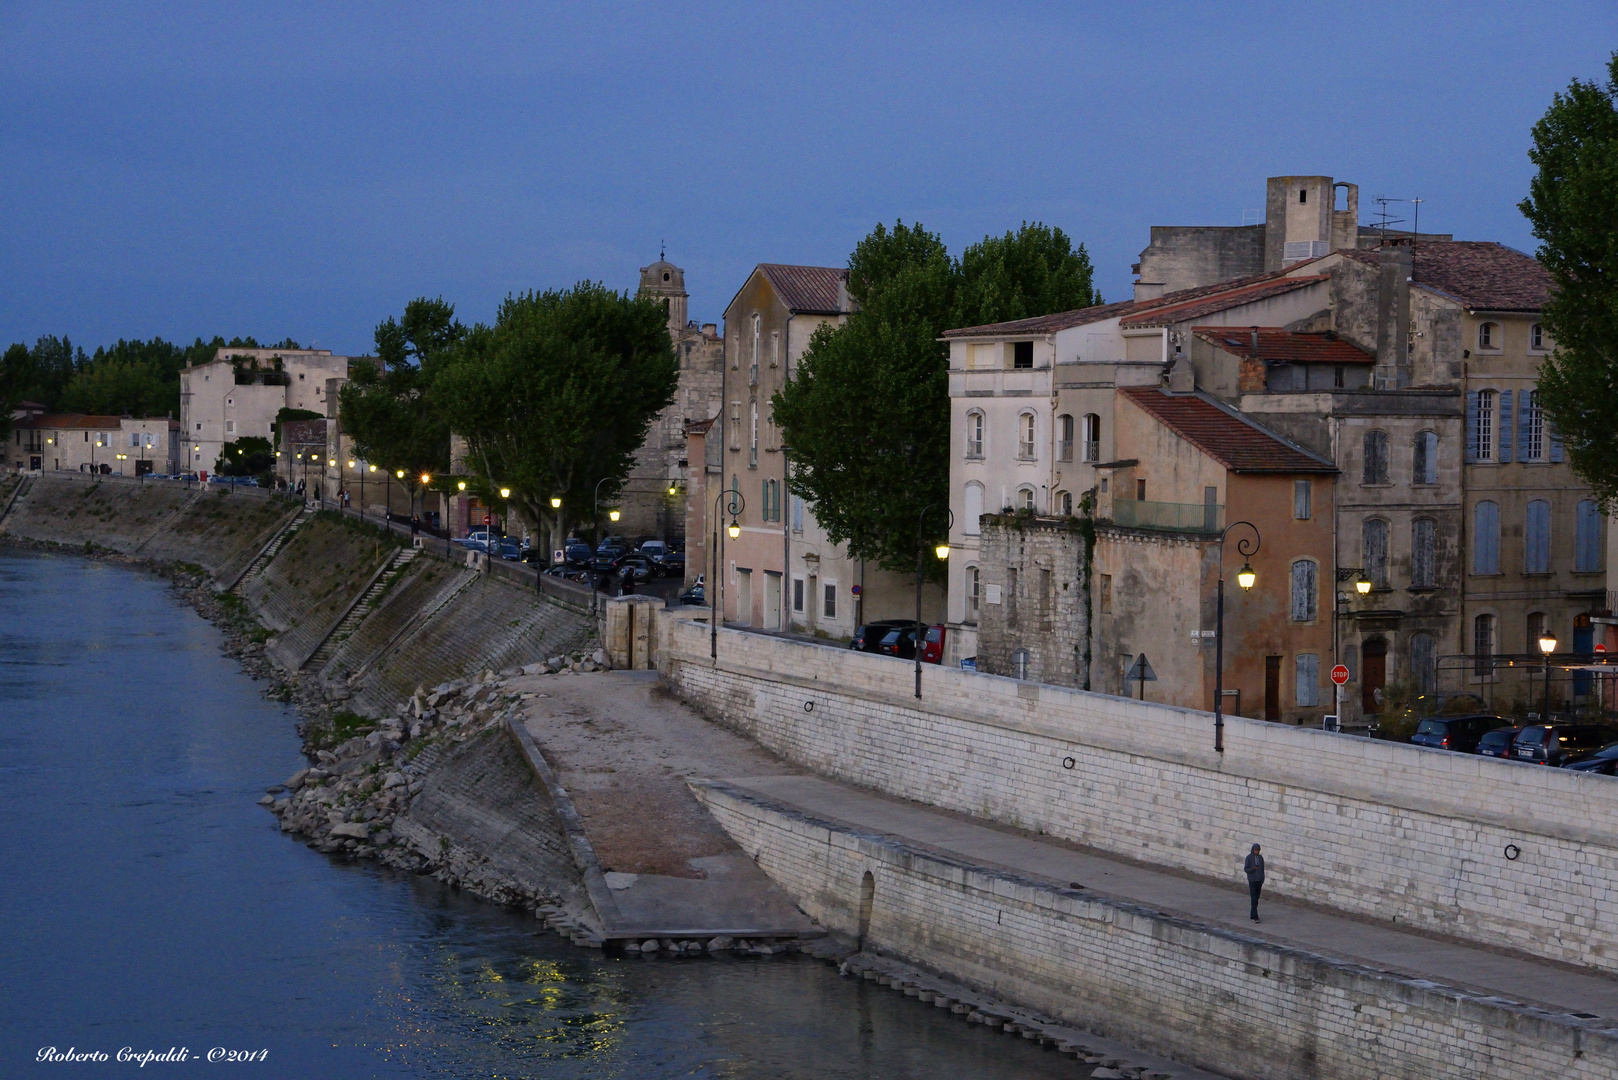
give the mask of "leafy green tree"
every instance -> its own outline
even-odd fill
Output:
[[[985,239],[952,262],[939,236],[900,222],[891,231],[881,224],[856,247],[849,264],[849,292],[858,305],[841,328],[822,327],[813,337],[793,379],[772,400],[773,415],[791,452],[790,490],[813,506],[816,518],[834,542],[847,542],[851,554],[897,571],[915,566],[919,537],[928,546],[945,535],[949,464],[948,346],[938,339],[948,328],[1036,316],[1098,304],[1088,256],[1059,230],[1027,223],[1018,232]],[[922,565],[935,577],[944,571],[933,559]]]
[[[274,451],[268,439],[263,437],[245,436],[236,441],[224,443],[214,469],[218,474],[226,476],[260,476],[273,471],[275,464]]]
[[[679,368],[661,305],[610,291],[598,283],[583,282],[571,289],[507,297],[492,326],[476,325],[436,375],[432,390],[455,432],[466,438],[473,490],[490,505],[501,506],[500,489],[510,489],[509,506],[531,530],[550,525],[559,539],[569,521],[588,511],[597,481],[605,478],[621,485],[655,415],[674,400]],[[560,510],[551,507],[553,497],[562,500]]]
[[[1553,276],[1554,290],[1541,319],[1555,340],[1554,354],[1541,365],[1538,400],[1564,440],[1573,469],[1609,509],[1618,507],[1618,427],[1612,420],[1618,413],[1618,53],[1612,54],[1605,86],[1574,79],[1565,94],[1557,94],[1545,115],[1534,126],[1530,159],[1539,169],[1521,206],[1542,244],[1537,255]]]

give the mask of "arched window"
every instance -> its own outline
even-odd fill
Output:
[[[1366,433],[1363,440],[1363,483],[1367,485],[1388,483],[1388,437],[1386,431],[1374,430]]]
[[[967,484],[964,490],[964,500],[962,530],[965,535],[980,535],[980,520],[983,513],[984,487],[980,484],[974,482]]]
[[[965,582],[967,587],[966,594],[965,621],[972,623],[976,623],[978,619],[981,593],[981,584],[980,571],[977,566],[970,566],[966,568]]]
[[[1437,483],[1438,454],[1438,435],[1432,431],[1421,431],[1416,434],[1413,446],[1412,484],[1431,485]]]
[[[1388,521],[1371,517],[1362,523],[1362,565],[1365,574],[1376,588],[1388,589]]]
[[[1436,666],[1435,643],[1433,636],[1426,633],[1416,633],[1410,638],[1409,655],[1411,681],[1421,693],[1430,693],[1436,688]]]
[[[1101,420],[1099,415],[1093,413],[1084,415],[1082,431],[1082,453],[1081,460],[1092,463],[1100,461]]]
[[[1063,490],[1056,493],[1054,504],[1054,510],[1056,514],[1063,516],[1071,516],[1073,512],[1072,494]]]
[[[1057,417],[1058,430],[1057,459],[1062,462],[1071,462],[1073,458],[1074,428],[1074,418],[1066,413]]]
[[[1028,486],[1018,488],[1017,497],[1017,509],[1030,512],[1035,510],[1035,493],[1032,487]]]
[[[1499,574],[1499,537],[1500,533],[1499,506],[1496,502],[1486,500],[1476,504],[1474,510],[1473,537],[1473,574]]]
[[[1524,572],[1529,574],[1548,573],[1550,569],[1550,505],[1547,500],[1535,499],[1527,503],[1524,527]]]
[[[1436,520],[1428,518],[1417,518],[1412,523],[1411,588],[1434,588],[1436,573]]]
[[[1474,618],[1473,635],[1474,673],[1479,676],[1489,676],[1493,670],[1491,658],[1495,652],[1496,642],[1496,623],[1495,616],[1491,614],[1481,614]]]
[[[1603,521],[1598,504],[1592,499],[1578,502],[1576,514],[1576,540],[1574,570],[1581,573],[1596,572],[1601,569],[1602,535]]]
[[[1317,616],[1317,566],[1314,560],[1296,560],[1291,566],[1291,616],[1294,621],[1313,621]]]
[[[971,410],[966,417],[966,440],[965,455],[969,458],[982,458],[984,451],[984,414],[977,410]]]
[[[1036,455],[1035,451],[1036,419],[1035,414],[1031,411],[1025,411],[1018,416],[1018,459],[1023,460],[1034,460]]]
[[[1499,323],[1485,322],[1478,327],[1478,349],[1485,351],[1497,351],[1501,346],[1501,332]]]

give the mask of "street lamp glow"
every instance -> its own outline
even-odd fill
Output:
[[[347,467],[351,469],[356,466],[355,460],[351,459],[347,461]]]
[[[500,497],[503,499],[509,499],[511,493],[509,488],[502,487],[500,490]]]
[[[667,489],[667,494],[671,497],[676,495],[678,491],[677,487],[671,484]]]
[[[396,471],[396,478],[402,480],[405,475],[405,471],[401,469]]]
[[[610,521],[615,523],[619,521],[621,516],[621,511],[617,509],[610,509],[608,514]]]
[[[463,481],[459,481],[457,485],[458,490],[464,492],[466,488],[466,483]]]
[[[733,519],[727,530],[728,534],[731,539],[738,539],[741,533],[741,529],[738,523]]]
[[[1538,644],[1543,654],[1548,656],[1554,652],[1558,644],[1556,637],[1548,631],[1539,637]]]
[[[550,504],[553,509],[559,509],[562,504],[562,499],[559,497],[552,497],[550,500]]]
[[[336,467],[337,463],[336,459],[328,459],[328,467]]]
[[[420,482],[424,485],[428,484],[432,478],[429,473],[423,472],[420,477]]]
[[[941,543],[935,547],[935,555],[940,560],[947,560],[950,553],[950,547],[947,542]]]
[[[1371,591],[1373,583],[1366,576],[1363,572],[1355,582],[1354,586],[1357,593],[1362,596],[1366,595]]]
[[[1249,590],[1256,584],[1256,573],[1252,568],[1250,563],[1244,563],[1244,566],[1237,572],[1237,581],[1240,587],[1245,590]]]
[[[373,472],[373,473],[377,471],[377,467],[373,464],[368,465],[368,471]]]

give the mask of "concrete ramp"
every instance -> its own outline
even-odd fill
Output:
[[[751,774],[775,775],[786,767],[747,742],[708,723],[662,692],[654,672],[616,672],[596,674],[535,676],[512,682],[511,689],[533,694],[524,722],[512,724],[512,732],[554,803],[607,940],[655,938],[787,938],[817,936],[822,932],[732,839],[691,792],[686,781],[704,775],[725,775],[727,766],[741,767]]]

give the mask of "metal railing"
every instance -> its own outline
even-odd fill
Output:
[[[1180,532],[1215,533],[1223,528],[1224,506],[1216,504],[1192,504],[1116,499],[1113,504],[1113,520],[1115,524],[1126,527]]]

